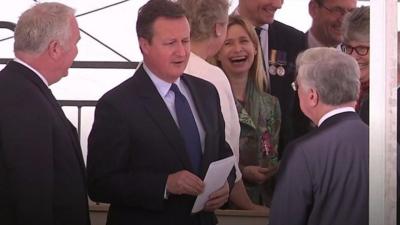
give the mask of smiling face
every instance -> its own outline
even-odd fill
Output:
[[[217,56],[217,60],[220,62],[223,69],[228,77],[233,76],[240,76],[247,75],[253,63],[256,54],[256,50],[255,46],[246,30],[240,25],[235,24],[228,27],[226,39],[224,43]]]
[[[190,50],[190,31],[189,24],[186,18],[187,17],[175,18],[158,17],[153,24],[153,36],[151,40],[148,40],[144,38],[139,38],[139,43],[143,53],[144,62],[153,73],[163,80],[171,83],[181,76],[188,62]]]
[[[309,12],[313,20],[312,23],[311,31],[318,40],[320,42],[326,46],[337,46],[342,40],[343,36],[343,32],[341,27],[344,17],[346,13],[356,8],[357,0],[325,0],[320,6],[316,1],[312,0],[309,6]]]
[[[284,0],[240,0],[239,3],[239,7],[238,5],[240,15],[248,20],[255,26],[260,26],[264,24],[270,24],[273,22],[274,18],[275,12],[282,7],[283,1]]]
[[[365,84],[369,82],[369,50],[367,55],[361,55],[356,52],[358,51],[353,50],[350,55],[356,60],[360,68],[360,82],[363,84]],[[344,44],[353,48],[362,46],[369,47],[369,45],[368,41],[359,41],[354,40],[350,41],[345,41],[345,43]]]

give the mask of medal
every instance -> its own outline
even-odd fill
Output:
[[[281,64],[280,66],[276,68],[276,73],[280,76],[284,76],[285,74],[285,70],[283,66]]]
[[[268,73],[271,75],[276,75],[277,73],[277,69],[275,65],[271,64],[270,66],[269,64]]]
[[[268,73],[271,75],[276,75],[277,73],[277,69],[275,65],[276,63],[276,58],[277,50],[273,49],[271,49],[269,64]]]
[[[277,65],[278,65],[276,73],[280,76],[284,76],[286,72],[284,66],[287,65],[287,53],[284,51],[277,51]]]

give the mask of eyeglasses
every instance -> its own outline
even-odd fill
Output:
[[[319,5],[321,6],[328,11],[333,15],[337,17],[343,16],[347,13],[353,11],[353,9],[346,9],[341,7],[337,7],[339,6],[329,8],[327,7],[323,4]]]
[[[369,52],[370,47],[368,46],[361,45],[357,46],[351,46],[343,43],[340,45],[341,51],[345,53],[351,55],[354,50],[359,56],[366,56]]]

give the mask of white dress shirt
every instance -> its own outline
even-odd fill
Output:
[[[41,73],[36,70],[26,63],[20,59],[19,58],[15,58],[14,61],[23,65],[33,71],[44,83],[45,84],[47,85],[45,86],[49,86],[48,82]]]
[[[143,63],[143,67],[146,72],[156,87],[160,95],[164,101],[174,120],[177,126],[179,126],[175,109],[175,93],[170,89],[172,84],[165,81],[161,79],[156,75],[147,67],[145,63]],[[184,95],[188,102],[194,117],[199,133],[202,151],[204,152],[205,132],[193,100],[190,92],[184,83],[178,78],[174,83],[177,85],[183,95]]]
[[[239,158],[239,149],[240,127],[239,119],[233,95],[231,87],[229,82],[225,74],[219,67],[212,65],[200,57],[193,53],[190,54],[188,65],[185,70],[185,74],[186,73],[205,80],[211,83],[216,87],[220,100],[221,109],[222,113],[225,123],[225,137],[226,141],[230,146],[236,159],[235,167],[236,171],[236,181],[240,180],[242,176],[238,166]]]
[[[351,107],[341,107],[343,108],[338,108],[331,111],[323,115],[319,121],[318,126],[318,127],[327,119],[337,114],[345,112],[355,112],[355,109]]]

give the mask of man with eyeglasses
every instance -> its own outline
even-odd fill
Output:
[[[360,68],[360,79],[361,85],[359,98],[357,102],[356,109],[363,121],[367,124],[369,124],[369,45],[369,36],[370,12],[369,7],[363,7],[357,8],[347,15],[344,19],[343,23],[343,27],[344,37],[343,42],[340,46],[342,51],[348,54],[354,58],[357,62]]]
[[[339,45],[342,41],[343,37],[342,27],[342,23],[345,15],[349,12],[356,8],[357,0],[311,0],[309,3],[309,13],[312,18],[312,25],[307,34],[307,42],[308,48],[325,46],[326,47],[335,47]]]

